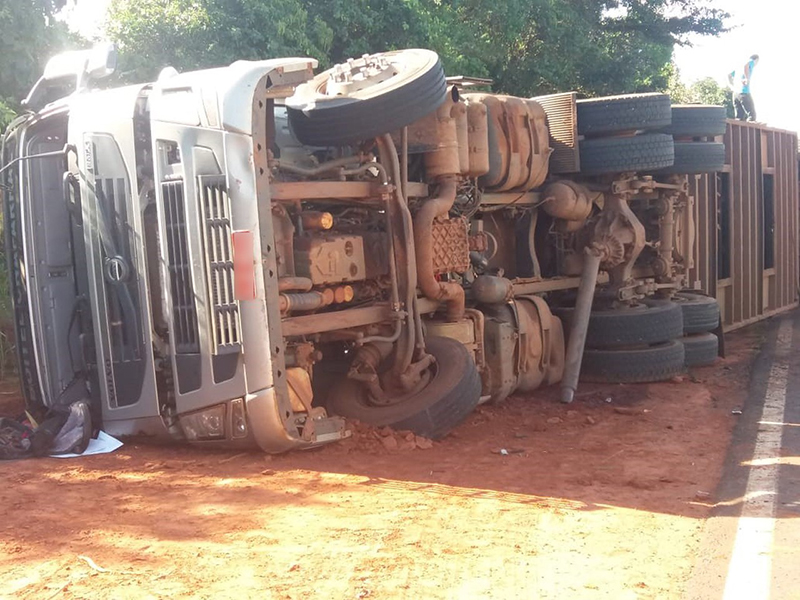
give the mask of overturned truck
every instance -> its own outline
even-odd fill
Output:
[[[155,83],[100,90],[94,83],[112,72],[113,50],[72,53],[51,63],[25,102],[30,111],[10,125],[2,143],[4,212],[22,387],[30,411],[41,411],[79,395],[90,398],[95,421],[111,433],[157,435],[196,442],[259,447],[270,453],[310,447],[347,436],[345,418],[407,430],[436,439],[446,434],[480,404],[560,382],[564,402],[571,402],[579,380],[639,382],[663,380],[716,356],[719,313],[715,300],[685,290],[694,233],[686,173],[720,170],[723,160],[724,108],[674,107],[663,93],[576,100],[574,93],[530,99],[472,91],[485,81],[446,77],[435,52],[408,49],[356,58],[315,76],[316,61],[304,58],[275,59],[183,74],[167,68]]]

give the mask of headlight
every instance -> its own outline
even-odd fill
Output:
[[[180,416],[180,423],[186,436],[189,441],[216,440],[225,438],[225,404],[220,404],[210,408]]]
[[[247,432],[247,425],[245,415],[244,401],[241,399],[236,399],[230,402],[231,414],[231,418],[232,438],[241,438],[246,436]]]

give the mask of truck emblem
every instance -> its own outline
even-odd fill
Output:
[[[84,158],[87,171],[92,172],[94,171],[94,161],[93,144],[91,140],[84,140]]]
[[[112,283],[117,283],[127,280],[130,270],[129,266],[123,257],[117,256],[106,258],[104,265],[104,273],[106,280]]]

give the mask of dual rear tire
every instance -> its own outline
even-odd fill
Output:
[[[649,300],[630,308],[594,311],[590,319],[581,371],[581,379],[589,382],[644,383],[668,380],[683,372],[685,368],[710,364],[717,358],[719,342],[717,336],[710,332],[719,326],[719,307],[715,299],[689,292],[682,292],[674,295],[674,301]],[[555,312],[569,325],[574,309],[559,309]]]

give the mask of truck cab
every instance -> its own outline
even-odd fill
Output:
[[[23,393],[30,408],[54,407],[77,386],[90,398],[98,425],[114,435],[139,434],[246,446],[255,444],[269,452],[337,439],[343,435],[343,421],[316,413],[317,427],[306,426],[308,410],[290,402],[279,325],[277,286],[267,280],[277,272],[273,248],[266,172],[268,121],[272,106],[313,74],[316,61],[300,58],[235,63],[228,67],[181,75],[167,70],[157,82],[103,90],[93,85],[92,63],[108,64],[113,57],[96,58],[98,50],[61,57],[49,67],[26,102],[31,111],[13,123],[3,139],[6,245],[9,261]]]

